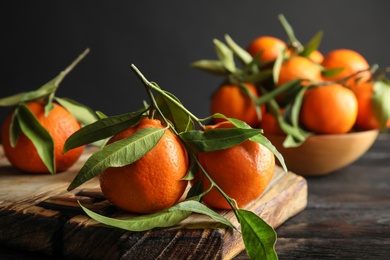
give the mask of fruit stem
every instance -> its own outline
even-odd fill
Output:
[[[64,79],[67,74],[73,70],[73,69],[90,51],[90,49],[88,47],[84,52],[77,57],[65,70],[61,71],[61,72],[56,82],[56,84],[58,84]]]
[[[147,87],[150,89],[152,89],[159,93],[169,100],[174,103],[190,117],[197,123],[202,130],[205,130],[205,126],[201,123],[200,119],[198,118],[188,110],[181,104],[178,102],[173,98],[165,93],[166,92],[157,87],[145,78],[145,77],[138,69],[133,63],[131,66],[134,71],[135,71],[137,75],[145,85]],[[152,104],[157,107],[155,108],[158,109],[156,104]],[[152,94],[150,93],[149,95],[151,96]],[[153,98],[152,98],[153,100],[155,99]]]
[[[194,153],[192,154],[195,161],[201,170],[203,174],[207,177],[211,184],[211,185],[207,191],[206,193],[212,189],[214,187],[218,190],[220,194],[224,197],[233,211],[237,219],[238,219],[238,216],[236,211],[238,208],[238,206],[235,200],[229,197],[214,181],[209,175],[198,160]]]
[[[281,14],[277,16],[281,24],[287,35],[289,42],[290,47],[292,47],[298,53],[300,53],[304,48],[300,42],[299,42],[294,33],[293,29],[283,14]]]

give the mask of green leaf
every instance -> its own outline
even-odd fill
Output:
[[[9,131],[10,135],[10,143],[12,147],[16,147],[15,146],[19,137],[19,135],[21,131],[20,126],[17,119],[16,114],[18,113],[14,112],[11,119],[10,127]]]
[[[54,149],[54,143],[50,135],[45,128],[43,128],[37,119],[28,108],[26,105],[20,105],[15,112],[21,130],[32,142],[37,150],[38,153],[43,162],[51,174],[55,174],[56,172],[55,166]]]
[[[70,150],[74,148],[95,142],[112,136],[138,123],[142,116],[145,110],[140,110],[140,111],[128,113],[121,115],[103,118],[91,124],[85,126],[74,133],[66,140],[64,147],[63,154]]]
[[[187,198],[198,197],[203,193],[202,183],[200,180],[198,181],[192,185],[187,194],[186,198],[189,199]]]
[[[250,138],[254,136],[262,133],[262,130],[256,129],[249,129],[231,128],[229,129],[213,129],[205,131],[206,132],[195,130],[181,133],[179,136],[185,143],[194,149],[199,152],[206,152],[225,149],[239,144]]]
[[[252,141],[256,142],[262,145],[268,149],[276,156],[284,170],[287,172],[288,171],[284,159],[282,155],[276,148],[266,137],[261,134],[248,138]],[[215,116],[220,117],[220,115],[222,115],[222,118],[225,118],[238,128],[245,129],[252,129],[249,125],[242,121],[237,119],[232,118],[228,118],[224,116],[221,114],[220,114]],[[261,128],[260,131],[262,132]]]
[[[80,124],[84,125],[88,125],[95,122],[98,118],[94,112],[93,110],[86,106],[69,98],[61,98],[55,97],[55,101],[56,101],[73,115]]]
[[[276,84],[278,83],[279,79],[280,70],[285,58],[284,57],[284,52],[286,51],[283,51],[282,54],[277,57],[274,63],[274,65],[272,69],[273,78],[273,82]]]
[[[295,35],[294,31],[292,27],[287,20],[283,14],[279,14],[281,15],[278,15],[279,22],[280,22],[286,34],[288,39],[289,45],[296,49],[299,54],[303,49],[303,47],[302,45],[298,40]]]
[[[77,187],[96,176],[105,170],[110,167],[122,167],[130,164],[140,159],[153,148],[154,148],[164,134],[167,129],[165,128],[145,128],[124,139],[115,142],[108,145],[96,152],[90,157],[88,159],[68,188],[69,191]]]
[[[253,57],[244,49],[235,42],[233,40],[229,35],[225,35],[225,39],[228,45],[236,56],[245,64],[249,64],[253,61]]]
[[[8,97],[2,98],[0,100],[0,106],[4,107],[17,105],[18,104],[21,102],[22,102],[23,98],[26,94],[28,92],[21,92],[23,93],[16,94]]]
[[[390,85],[389,85],[382,81],[376,81],[374,84],[373,90],[373,94],[371,98],[372,102],[372,109],[375,117],[379,123],[380,129],[383,132],[387,132],[387,123],[390,118]]]
[[[89,216],[100,223],[130,231],[146,231],[155,228],[170,227],[176,225],[185,219],[194,212],[206,215],[223,224],[230,227],[235,228],[233,224],[228,220],[197,201],[190,200],[186,200],[175,205],[165,210],[156,213],[145,215],[141,215],[136,217],[125,219],[116,219],[103,216],[93,212],[84,207],[79,203],[82,208],[86,213]]]
[[[194,124],[189,115],[181,108],[182,106],[179,100],[172,94],[168,92],[164,91],[166,95],[167,95],[177,102],[173,102],[170,98],[168,98],[164,95],[158,95],[156,99],[157,104],[160,110],[163,114],[165,118],[169,120],[174,126],[177,132],[182,132],[194,129]]]
[[[322,76],[327,77],[332,77],[338,75],[342,70],[343,72],[343,68],[335,68],[331,69],[326,69],[322,70]]]
[[[82,206],[79,201],[81,207],[88,216],[100,223],[113,227],[119,228],[124,230],[133,231],[146,231],[155,228],[160,228],[173,226],[179,223],[191,215],[191,211],[179,210],[168,211],[168,210],[158,212],[153,214],[143,215],[127,219],[117,219],[103,216],[92,211]]]
[[[270,102],[271,100],[284,93],[288,93],[289,92],[294,91],[298,88],[301,89],[301,85],[302,79],[296,79],[287,82],[280,86],[279,86],[271,91],[263,93],[263,94],[254,101],[258,105]]]
[[[225,68],[222,62],[217,60],[201,60],[191,63],[191,67],[192,67],[203,70],[207,72],[212,73],[218,75],[226,75],[229,73],[228,72]]]
[[[44,106],[45,113],[45,117],[47,117],[53,108],[54,106],[53,104],[54,92],[51,92],[48,96],[45,107]]]
[[[194,159],[191,156],[190,159],[190,164],[188,170],[186,174],[182,179],[182,180],[186,180],[187,181],[193,180],[196,175],[198,169],[197,164],[196,164]]]
[[[237,212],[239,221],[241,225],[242,237],[248,254],[251,259],[268,260],[278,259],[275,248],[277,237],[275,230],[257,215],[250,211],[239,209]]]
[[[101,111],[96,111],[96,114],[99,119],[108,118],[108,116],[106,114]],[[145,108],[146,110],[146,105]]]
[[[60,83],[73,68],[89,53],[89,49],[87,49],[63,71],[53,79],[46,83],[38,89],[28,92],[24,92],[14,95],[0,99],[0,106],[12,106],[21,103],[44,98],[49,97],[49,99],[45,108],[45,114],[48,114],[52,108],[51,100],[54,96],[54,94],[58,87]]]
[[[225,44],[220,41],[216,39],[213,40],[215,46],[217,55],[224,67],[228,72],[233,73],[236,71],[236,68],[234,60],[234,56],[232,50],[225,45]]]
[[[315,36],[304,46],[304,48],[300,54],[300,55],[304,57],[308,57],[312,52],[318,49],[322,39],[323,35],[323,31],[318,31]]]

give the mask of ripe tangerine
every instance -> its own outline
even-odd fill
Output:
[[[184,192],[188,182],[181,179],[186,175],[188,168],[188,159],[187,152],[177,136],[168,129],[155,147],[140,159],[129,165],[122,167],[111,167],[102,172],[99,176],[100,185],[103,193],[108,200],[117,207],[126,211],[137,213],[153,213],[168,208],[173,205],[180,199]],[[109,140],[108,144],[125,138],[144,128],[165,128],[159,120],[144,118],[137,125],[129,128],[114,136]]]

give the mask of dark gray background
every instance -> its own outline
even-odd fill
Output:
[[[133,111],[139,108],[147,97],[142,84],[129,67],[132,62],[150,79],[157,82],[161,87],[174,93],[191,110],[200,117],[209,116],[209,97],[220,82],[221,78],[190,68],[189,63],[203,58],[212,59],[216,58],[212,41],[214,37],[223,40],[224,34],[228,34],[241,46],[246,47],[252,39],[262,35],[272,35],[286,40],[284,32],[277,19],[278,14],[283,13],[294,28],[297,36],[304,44],[319,30],[324,30],[324,38],[319,50],[324,53],[336,48],[348,48],[356,50],[366,57],[370,64],[377,63],[382,69],[390,64],[390,56],[389,1],[338,0],[324,1],[299,0],[293,1],[256,1],[252,0],[234,1],[219,0],[205,1],[190,1],[176,0],[154,1],[145,0],[141,1],[60,1],[1,1],[0,6],[0,59],[1,63],[0,78],[0,97],[35,89],[54,77],[62,70],[87,47],[91,49],[90,53],[62,83],[57,93],[58,97],[70,97],[91,107],[111,115]],[[0,120],[2,121],[9,109],[0,107]]]

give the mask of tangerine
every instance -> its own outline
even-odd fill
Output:
[[[272,113],[268,112],[267,112],[263,114],[262,120],[260,126],[260,127],[264,132],[265,135],[285,135],[284,131],[281,129],[277,121]]]
[[[117,207],[126,211],[137,213],[153,213],[168,208],[173,205],[180,199],[184,192],[188,182],[181,179],[186,175],[189,163],[187,152],[177,136],[168,129],[156,146],[141,158],[133,163],[122,167],[111,167],[102,172],[99,176],[100,186],[105,197],[113,204]],[[128,137],[140,130],[146,128],[165,128],[159,120],[144,118],[137,125],[129,128],[115,135],[109,140],[108,144]]]
[[[366,81],[368,82],[363,82],[359,84],[355,89],[355,93],[357,98],[358,104],[358,113],[355,125],[357,129],[363,130],[367,130],[380,129],[380,125],[374,114],[373,109],[372,100],[373,90],[375,82],[373,81]],[[390,120],[389,118],[386,124],[389,129],[390,126]]]
[[[199,153],[198,158],[199,162],[213,180],[229,197],[235,199],[239,207],[243,207],[260,196],[268,186],[274,174],[275,162],[274,154],[261,144],[248,140],[240,144],[226,149],[208,152]],[[208,206],[221,209],[229,209],[230,207],[228,203],[216,188],[212,188],[202,199]],[[234,127],[230,122],[226,121],[212,126],[207,126],[206,131],[211,129],[230,128]],[[207,190],[210,186],[210,182],[206,176],[202,176],[202,186],[203,190]]]
[[[319,134],[343,134],[350,131],[354,125],[357,117],[358,107],[357,99],[353,91],[339,84],[334,83],[334,84],[312,88],[307,90],[304,96],[301,109],[300,118],[301,123],[309,130]]]
[[[321,68],[315,63],[308,58],[300,56],[295,55],[284,61],[280,69],[279,74],[277,85],[280,86],[288,82],[296,79],[300,79],[304,80],[303,84],[306,84],[311,81],[315,82],[322,81]]]
[[[255,127],[259,124],[260,120],[259,116],[256,110],[256,106],[252,99],[248,95],[241,90],[239,86],[235,85],[222,85],[213,95],[211,101],[211,114],[218,113],[223,114],[228,117],[235,118],[245,122],[250,126]],[[257,88],[253,85],[249,84],[245,84],[245,88],[252,93],[253,97],[258,97],[258,93]],[[260,110],[264,111],[265,107],[266,106],[262,105]],[[215,121],[220,122],[224,120],[216,118]]]
[[[323,62],[324,58],[323,54],[319,51],[317,50],[315,50],[311,52],[308,57],[310,60],[318,64],[321,64]]]
[[[324,78],[330,81],[340,80],[346,77],[353,76],[345,82],[353,89],[356,84],[356,80],[359,78],[361,82],[365,82],[370,78],[372,73],[369,70],[370,67],[366,59],[359,53],[353,50],[347,49],[337,49],[328,53],[324,58],[322,65],[325,69],[342,69],[342,71],[335,75],[326,77]]]
[[[274,61],[277,57],[283,53],[283,52],[287,47],[286,43],[278,38],[270,36],[262,36],[255,39],[251,42],[247,48],[248,53],[249,53],[254,57],[260,53],[262,53],[261,54],[259,58],[261,61]]]
[[[32,101],[27,104],[28,109],[32,112],[39,122],[48,132],[52,138],[54,143],[54,155],[56,172],[61,172],[66,170],[74,164],[82,154],[84,147],[79,147],[71,150],[64,154],[62,153],[65,142],[70,135],[79,130],[81,126],[71,113],[61,106],[53,102],[53,108],[47,116],[45,116],[45,102],[41,101]],[[32,141],[22,132],[19,135],[16,145],[12,148],[10,141],[10,126],[14,111],[12,111],[3,123],[2,132],[2,142],[5,155],[13,166],[23,171],[35,173],[49,173],[49,171],[41,159]]]

